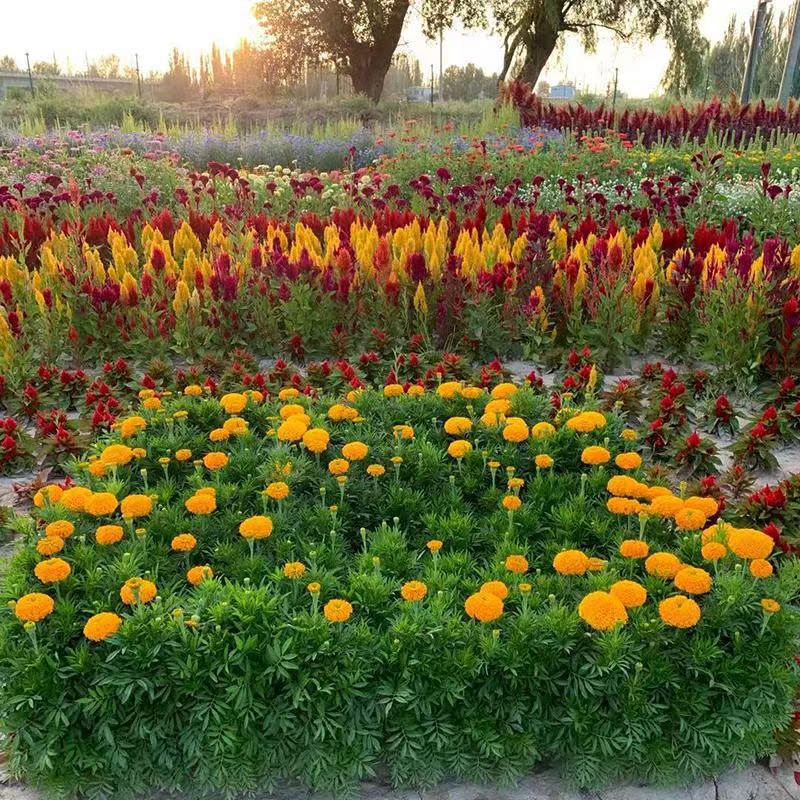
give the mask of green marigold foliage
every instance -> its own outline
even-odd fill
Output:
[[[120,499],[120,506],[47,489],[40,493],[24,545],[4,582],[7,607],[0,620],[0,721],[9,739],[12,770],[59,795],[133,795],[158,789],[232,792],[261,789],[287,780],[344,793],[384,763],[397,784],[430,784],[450,776],[479,780],[511,780],[544,761],[558,763],[572,780],[586,787],[629,776],[655,781],[685,781],[771,752],[774,730],[787,722],[799,677],[793,655],[800,625],[792,604],[800,585],[798,563],[784,558],[772,576],[758,580],[732,551],[712,563],[701,555],[704,533],[679,529],[671,516],[636,517],[647,508],[645,471],[635,468],[616,484],[642,495],[610,513],[608,479],[621,473],[613,457],[632,448],[615,417],[566,426],[574,408],[553,415],[547,400],[524,387],[511,396],[505,416],[522,416],[527,426],[549,419],[556,432],[519,441],[482,420],[489,393],[449,391],[390,397],[370,390],[348,398],[306,398],[223,400],[195,397],[147,399],[139,421],[124,421],[110,440],[97,443],[93,460],[71,466],[77,483]],[[670,627],[659,617],[659,602],[680,593],[671,580],[648,574],[642,558],[619,555],[625,539],[639,539],[713,575],[712,590],[693,596],[702,613],[695,627]],[[589,627],[577,607],[586,596],[601,597],[619,580],[636,581],[648,591],[644,604],[613,612],[625,620],[605,632]],[[35,575],[46,524],[67,520],[49,529],[67,536],[58,555],[72,568],[65,578],[44,585]],[[561,574],[552,567],[555,555],[580,549],[590,560],[586,574]],[[367,445],[368,454],[337,477],[327,467],[353,440]],[[469,418],[473,428],[458,435],[473,446],[451,450],[444,423],[452,416]],[[587,445],[607,447],[611,460],[590,466],[580,458]],[[324,428],[331,435],[307,439],[319,453],[292,439],[300,428]],[[492,592],[507,590],[500,616],[482,623],[499,601],[478,589],[489,580]],[[280,410],[290,404],[302,405],[307,416],[285,428]],[[204,493],[209,500],[188,511],[186,501]],[[553,466],[537,469],[534,458],[551,455]],[[572,553],[558,563],[586,564]],[[328,411],[338,401],[356,412]],[[767,612],[765,598],[781,607]]]

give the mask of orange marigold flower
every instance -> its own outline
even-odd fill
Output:
[[[706,571],[702,569],[690,566],[685,566],[678,571],[673,580],[675,586],[682,591],[691,594],[704,594],[710,591],[712,586],[712,579],[710,574]]]
[[[330,474],[336,476],[343,475],[349,471],[349,462],[344,459],[338,458],[330,461],[328,465],[328,470]]]
[[[73,535],[75,529],[73,523],[67,520],[57,520],[45,526],[45,534],[48,536],[57,537],[63,540],[67,539]]]
[[[215,495],[199,492],[186,500],[184,505],[189,512],[196,515],[206,515],[212,513],[217,507]]]
[[[342,455],[349,461],[358,461],[363,460],[367,456],[369,449],[367,445],[359,441],[355,441],[345,444],[342,448]]]
[[[469,617],[485,623],[494,621],[502,616],[504,608],[503,600],[496,595],[488,592],[479,591],[466,599],[464,606],[466,612]]]
[[[183,533],[175,536],[171,542],[171,549],[176,552],[188,552],[194,549],[197,544],[196,538],[190,533]]]
[[[98,527],[95,532],[95,537],[98,544],[105,546],[119,542],[123,537],[123,528],[118,525],[104,525]]]
[[[520,443],[526,441],[529,436],[529,430],[526,424],[515,423],[511,424],[507,424],[503,429],[502,434],[505,440],[512,443]]]
[[[156,585],[152,581],[138,577],[134,577],[127,580],[120,589],[120,597],[123,603],[127,605],[133,605],[137,603],[149,603],[156,597],[157,593]]]
[[[505,417],[502,415],[495,412],[486,412],[480,417],[481,424],[485,427],[497,427],[505,421]]]
[[[244,394],[238,393],[229,393],[222,396],[219,402],[227,414],[237,414],[244,410],[247,404],[247,398]]]
[[[273,530],[273,524],[271,518],[261,515],[256,515],[248,518],[241,522],[239,526],[239,534],[246,539],[261,539],[269,537]]]
[[[71,511],[77,513],[83,512],[86,502],[92,494],[91,490],[85,487],[79,486],[73,486],[64,491],[60,497],[59,503]]]
[[[203,458],[203,463],[206,468],[213,471],[223,468],[227,465],[229,460],[227,455],[224,453],[215,451],[206,454]]]
[[[399,438],[405,440],[409,440],[414,438],[414,430],[412,426],[403,424],[393,426],[393,434],[395,438]]]
[[[325,618],[332,623],[339,623],[346,622],[351,616],[353,612],[353,607],[348,601],[341,599],[331,599],[325,605],[323,611]]]
[[[616,497],[630,498],[639,496],[638,489],[638,482],[629,476],[623,475],[617,475],[611,477],[606,484],[606,488],[609,493]]]
[[[486,582],[481,586],[479,591],[495,595],[501,600],[505,600],[509,592],[508,587],[502,581],[496,580]]]
[[[628,617],[625,605],[618,597],[611,593],[600,591],[594,591],[585,596],[578,606],[578,613],[582,620],[595,630],[607,631],[612,629],[618,625],[627,623]]]
[[[427,542],[426,545],[427,548],[430,552],[435,553],[440,551],[443,545],[443,541],[436,539],[432,539]]]
[[[51,535],[47,535],[37,540],[36,548],[38,553],[45,556],[51,556],[63,550],[64,546],[64,540],[57,536]]]
[[[676,595],[665,599],[659,603],[659,615],[663,622],[671,627],[682,628],[690,628],[695,626],[699,620],[701,615],[700,607],[694,600],[683,595]]]
[[[602,571],[606,567],[608,562],[606,560],[596,557],[590,557],[587,570],[591,572],[595,572]]]
[[[441,383],[437,389],[437,394],[444,399],[451,399],[459,393],[460,389],[460,383],[453,381]]]
[[[719,508],[718,502],[714,498],[710,497],[690,496],[684,502],[685,507],[702,512],[707,517],[712,517],[718,512]]]
[[[71,571],[71,567],[67,562],[60,558],[49,558],[38,563],[34,569],[35,576],[43,583],[56,583],[62,581],[70,575]]]
[[[684,506],[683,500],[670,494],[652,497],[649,512],[654,515],[666,518],[673,518]]]
[[[310,594],[315,595],[319,594],[321,590],[321,585],[317,582],[312,582],[307,585],[306,589]]]
[[[589,567],[589,558],[582,551],[574,549],[569,549],[558,553],[554,558],[552,563],[554,568],[559,574],[566,575],[584,575],[587,571]]]
[[[89,464],[87,468],[90,475],[97,478],[102,477],[106,474],[106,467],[101,461],[97,460]]]
[[[750,562],[749,568],[750,574],[754,577],[758,579],[766,578],[772,575],[774,570],[772,564],[768,561],[764,559],[756,559]]]
[[[675,524],[682,530],[693,531],[700,530],[706,524],[707,518],[703,512],[694,508],[684,507],[675,514]]]
[[[117,633],[119,628],[122,623],[122,618],[118,615],[112,612],[101,612],[90,617],[84,626],[83,631],[85,637],[90,640],[96,642],[102,641]]]
[[[518,390],[514,384],[509,382],[503,382],[505,383],[500,383],[493,387],[491,391],[491,397],[494,399],[507,399],[513,396]]]
[[[403,599],[409,602],[415,602],[420,601],[427,595],[427,586],[423,582],[416,580],[405,582],[401,588],[401,595]]]
[[[281,402],[285,402],[291,399],[298,397],[300,393],[298,389],[294,387],[284,387],[279,392],[278,397]]]
[[[766,613],[776,613],[780,611],[781,607],[779,603],[773,599],[769,598],[765,598],[760,601],[761,606]]]
[[[55,484],[48,484],[35,493],[33,500],[34,506],[41,508],[45,505],[45,501],[54,504],[58,503],[64,491],[61,487]]]
[[[703,545],[701,549],[701,553],[704,559],[710,561],[716,561],[724,557],[727,553],[727,548],[720,542],[712,540]]]
[[[124,519],[132,519],[145,516],[151,513],[153,506],[153,501],[149,496],[140,494],[132,494],[124,498],[120,505],[120,510]]]
[[[556,430],[554,426],[548,422],[544,421],[534,424],[531,430],[531,436],[535,439],[545,439],[555,434]]]
[[[380,464],[370,464],[366,469],[366,471],[370,476],[375,478],[380,477],[385,474],[385,467]]]
[[[444,424],[444,429],[447,434],[457,436],[462,436],[468,433],[472,429],[473,425],[472,421],[469,418],[457,416],[448,418]]]
[[[757,529],[732,529],[728,536],[728,545],[731,551],[740,558],[751,560],[760,559],[765,559],[772,553],[774,542],[770,537]]]
[[[619,580],[610,587],[609,592],[623,603],[626,608],[633,608],[642,606],[645,602],[647,598],[647,590],[640,584],[634,581],[628,580]]]
[[[537,468],[544,469],[548,469],[552,467],[554,463],[553,459],[550,455],[546,454],[540,454],[536,455],[534,461]]]
[[[186,396],[200,396],[203,394],[203,390],[201,386],[196,384],[191,384],[184,387],[183,394]]]
[[[623,440],[628,441],[634,441],[639,437],[635,429],[627,428],[622,431],[620,435]]]
[[[328,418],[335,422],[346,421],[351,421],[355,419],[360,415],[357,409],[341,404],[334,404],[329,409],[327,413]]]
[[[289,562],[284,565],[282,572],[284,576],[290,579],[296,579],[301,577],[305,573],[306,569],[305,565],[301,562]]]
[[[245,434],[248,430],[248,422],[240,417],[233,416],[223,422],[223,430],[232,435],[236,436]]]
[[[588,446],[582,451],[581,460],[584,464],[595,466],[607,463],[610,459],[610,453],[606,448],[599,446]]]
[[[36,592],[24,595],[17,600],[14,606],[14,612],[17,618],[23,622],[39,622],[50,614],[54,609],[55,604],[52,598],[45,594]]]
[[[107,516],[113,514],[118,506],[118,501],[114,494],[110,492],[93,493],[86,501],[84,505],[84,511],[93,516]]]
[[[180,462],[184,462],[190,460],[192,457],[192,451],[188,449],[184,448],[176,451],[175,454],[175,458]]]
[[[606,425],[606,419],[601,413],[592,411],[579,412],[579,413],[566,421],[566,427],[573,431],[581,433],[589,433]]]
[[[139,432],[145,430],[147,427],[147,422],[143,417],[136,415],[120,421],[118,429],[122,438],[130,438]]]
[[[217,428],[212,430],[209,434],[209,440],[215,443],[226,441],[230,438],[230,432],[223,428]]]
[[[626,539],[619,545],[619,552],[623,557],[637,559],[646,558],[649,553],[649,545],[645,541],[637,539]]]
[[[473,448],[471,443],[465,440],[454,440],[449,446],[447,451],[450,456],[457,459],[463,458],[471,452],[472,452]]]
[[[502,504],[505,509],[509,511],[514,511],[520,508],[522,504],[521,499],[515,495],[507,495],[503,497]]]
[[[529,562],[523,555],[515,554],[511,554],[505,560],[505,568],[509,571],[516,574],[524,574],[529,569]]]
[[[650,574],[663,579],[673,579],[683,565],[679,558],[672,553],[664,552],[656,552],[647,558],[645,562],[645,570]]]
[[[617,455],[615,459],[615,463],[620,469],[629,470],[633,470],[639,468],[642,464],[642,458],[638,453],[632,452],[625,452]]]
[[[288,484],[282,481],[271,482],[267,487],[265,491],[268,497],[279,502],[289,496],[290,490]]]
[[[120,466],[127,465],[133,458],[133,453],[131,448],[122,444],[113,444],[106,447],[100,454],[100,461],[107,466]]]
[[[302,439],[303,444],[309,452],[316,454],[323,453],[328,446],[330,439],[330,435],[325,429],[319,428],[313,428],[304,433]]]
[[[389,398],[393,398],[401,396],[405,393],[402,385],[395,383],[385,385],[383,389],[383,393],[384,397]]]
[[[734,526],[719,519],[715,524],[703,530],[700,541],[704,544],[711,541],[726,543],[730,532],[734,530]]]
[[[299,415],[295,415],[282,422],[277,431],[277,436],[280,441],[289,442],[295,442],[300,441],[308,430],[308,425],[304,418]]]
[[[607,500],[606,506],[611,513],[619,515],[631,515],[640,513],[642,506],[638,501],[624,497],[612,497]]]
[[[279,408],[279,414],[282,420],[286,420],[292,416],[299,414],[305,414],[306,412],[304,406],[297,404],[288,404]]]
[[[208,565],[199,565],[191,568],[187,571],[187,579],[190,584],[197,586],[201,584],[204,580],[213,578],[214,574],[212,568]]]

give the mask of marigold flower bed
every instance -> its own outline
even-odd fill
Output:
[[[397,784],[431,784],[449,776],[506,781],[544,762],[554,762],[583,787],[627,776],[656,781],[687,780],[771,752],[774,731],[788,722],[800,674],[792,656],[800,622],[791,604],[800,587],[798,562],[773,554],[773,539],[741,520],[724,520],[710,497],[686,497],[650,479],[636,450],[635,435],[614,415],[564,405],[559,411],[529,388],[502,382],[490,390],[450,381],[433,390],[395,385],[333,397],[308,397],[288,388],[272,399],[256,391],[221,396],[143,397],[141,412],[121,420],[85,461],[73,464],[74,483],[47,485],[36,495],[25,546],[12,565],[3,590],[9,603],[0,623],[0,711],[15,771],[59,794],[104,795],[164,790],[252,790],[286,780],[343,792],[384,763]]]

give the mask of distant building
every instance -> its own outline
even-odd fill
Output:
[[[409,102],[431,102],[431,95],[432,91],[431,87],[417,86],[408,88],[406,95]],[[439,92],[433,89],[433,100],[439,100]]]
[[[556,99],[569,100],[574,99],[576,92],[575,86],[570,84],[558,84],[550,87],[549,98]]]

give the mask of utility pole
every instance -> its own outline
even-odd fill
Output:
[[[798,64],[798,59],[800,55],[800,0],[795,1],[793,16],[792,31],[780,87],[779,96],[779,105],[786,105],[790,97],[791,97]]]
[[[613,88],[612,109],[612,114],[616,115],[615,114],[615,110],[617,97],[618,77],[618,68],[615,68],[615,72]]]
[[[443,24],[440,23],[439,38],[439,81],[440,101],[444,101],[442,88],[443,86]]]
[[[753,30],[741,92],[740,100],[743,105],[749,103],[755,71],[762,39],[764,27],[767,5],[770,0],[758,0],[755,23]]]
[[[142,97],[142,86],[138,55],[136,52],[135,57],[135,63],[137,83],[137,90],[139,99],[143,98]]]
[[[31,93],[33,96],[35,93],[33,79],[28,51],[26,51],[25,54],[27,66],[27,70],[28,74]]]

